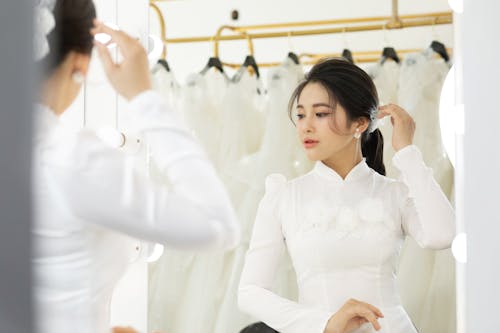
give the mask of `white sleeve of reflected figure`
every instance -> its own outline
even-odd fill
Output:
[[[401,172],[401,182],[398,183],[399,188],[398,193],[401,204],[402,220],[403,228],[406,234],[411,236],[422,248],[439,249],[444,249],[450,247],[456,232],[455,225],[455,213],[449,201],[433,177],[433,171],[425,165],[420,151],[416,146],[412,145],[402,149],[396,153],[393,159],[393,163]]]
[[[238,304],[240,309],[258,320],[262,321],[274,329],[282,333],[323,333],[331,314],[321,309],[303,305],[279,296],[272,291],[272,287],[275,273],[286,247],[280,221],[277,215],[278,202],[286,182],[285,178],[280,175],[270,175],[266,181],[266,193],[259,206],[249,249],[247,253],[238,291]]]
[[[42,166],[49,181],[60,189],[62,198],[76,216],[84,220],[145,240],[163,244],[170,247],[199,250],[204,249],[230,249],[238,244],[240,237],[239,224],[229,198],[213,167],[198,144],[176,117],[175,113],[167,108],[156,93],[148,91],[131,100],[128,110],[137,130],[145,137],[152,151],[152,157],[168,180],[170,186],[150,181],[146,175],[137,171],[133,166],[134,162],[119,150],[110,148],[104,144],[92,133],[84,131],[68,142],[63,142],[51,151],[44,152]]]

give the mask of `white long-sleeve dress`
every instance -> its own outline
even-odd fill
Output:
[[[66,131],[52,111],[42,106],[36,107],[37,127],[34,144],[33,184],[34,220],[32,228],[34,284],[38,333],[103,333],[109,331],[109,303],[114,285],[125,270],[132,255],[129,236],[184,249],[231,249],[239,242],[239,227],[228,197],[212,166],[172,110],[165,107],[158,95],[150,91],[139,95],[130,103],[128,112],[136,128],[148,143],[156,164],[168,180],[170,186],[151,182],[146,175],[133,167],[134,163],[119,150],[110,148],[89,131],[75,133]]]
[[[320,161],[313,170],[306,175],[287,182],[282,175],[270,175],[266,182],[266,193],[260,204],[239,287],[239,305],[241,309],[282,333],[322,333],[328,320],[348,299],[353,298],[370,303],[381,309],[386,317],[379,320],[383,333],[408,333],[416,331],[401,303],[396,286],[395,271],[402,243],[407,234],[412,237],[423,247],[437,249],[449,247],[455,233],[453,209],[433,177],[432,172],[423,162],[421,154],[416,146],[408,146],[395,154],[393,161],[402,174],[402,180],[398,181],[382,176],[367,166],[365,161],[360,162],[344,179]],[[281,256],[286,249],[289,253],[296,271],[299,294],[298,301],[285,299],[271,291],[274,273]],[[358,333],[376,332],[369,323],[354,331]]]

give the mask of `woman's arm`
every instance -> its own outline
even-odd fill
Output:
[[[167,188],[164,184],[151,182],[146,175],[133,169],[133,162],[118,150],[108,148],[93,133],[83,132],[79,135],[62,139],[55,144],[48,143],[40,149],[41,165],[44,179],[60,192],[60,197],[71,212],[83,220],[125,233],[131,236],[180,248],[204,249],[209,248],[233,248],[239,241],[239,226],[226,191],[210,163],[201,149],[173,112],[166,107],[155,93],[149,90],[151,86],[146,52],[138,41],[121,31],[114,30],[98,22],[92,34],[103,33],[109,34],[120,50],[123,57],[122,63],[114,63],[106,46],[96,43],[107,76],[116,91],[130,101],[129,111],[137,132],[142,133],[151,148],[156,163],[170,184]]]
[[[181,248],[203,249],[208,248],[232,248],[239,242],[239,226],[227,194],[214,169],[200,148],[184,127],[178,122],[173,111],[167,109],[156,94],[152,92],[144,92],[130,103],[130,111],[138,129],[147,137],[156,162],[171,186],[150,181],[146,175],[133,168],[133,161],[118,150],[107,147],[90,132],[84,132],[77,136],[62,139],[58,144],[45,148],[42,154],[42,166],[46,178],[60,191],[62,199],[75,215],[84,220],[143,239]]]
[[[450,203],[433,177],[433,171],[424,164],[421,153],[416,146],[408,146],[396,153],[393,159],[395,165],[401,172],[402,183],[398,183],[399,188],[397,192],[400,200],[400,208],[402,216],[402,223],[405,233],[413,237],[422,248],[443,249],[450,247],[455,235],[455,216],[454,211]]]
[[[402,225],[405,233],[413,237],[419,245],[426,248],[441,249],[449,247],[455,234],[455,215],[450,203],[433,177],[432,170],[425,165],[420,152],[416,146],[412,145],[415,128],[415,122],[405,110],[394,104],[380,107],[379,118],[389,115],[394,126],[392,144],[396,152],[392,162],[401,172],[402,182],[397,184],[399,187],[396,193],[402,216]]]
[[[279,296],[271,290],[276,269],[285,250],[285,244],[280,222],[277,213],[280,198],[286,184],[285,178],[280,175],[270,175],[266,181],[266,193],[259,206],[249,249],[247,253],[238,291],[238,302],[240,309],[258,319],[282,333],[301,333],[305,332],[316,333],[323,333],[331,314],[327,311],[309,306],[302,305]]]

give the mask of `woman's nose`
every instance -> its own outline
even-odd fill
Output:
[[[312,133],[314,130],[314,126],[312,118],[307,116],[304,118],[303,125],[303,132],[308,133]]]

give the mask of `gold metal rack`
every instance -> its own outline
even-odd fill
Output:
[[[167,38],[165,20],[160,9],[155,3],[160,2],[165,2],[169,0],[151,0],[150,5],[157,15],[159,20],[161,31],[161,38],[165,44],[180,43],[214,42],[214,56],[219,57],[219,42],[224,41],[247,39],[250,54],[254,55],[253,40],[267,38],[277,38],[331,34],[399,29],[414,27],[434,26],[453,23],[453,17],[451,12],[440,12],[398,16],[398,0],[392,0],[392,16],[384,16],[314,21],[292,22],[284,23],[238,26],[231,26],[225,25],[219,28],[215,36],[206,36],[175,38]],[[374,62],[380,58],[380,51],[353,52],[354,62]],[[279,65],[279,63],[258,63],[259,67],[270,67]],[[314,63],[321,57],[312,55],[305,64]],[[398,55],[420,51],[413,49],[411,50],[398,50]],[[222,36],[223,30],[231,30],[235,34]],[[224,65],[235,68],[240,66],[240,64],[223,63]],[[340,54],[333,53],[321,55],[322,57],[333,56],[340,56]],[[260,30],[276,30],[281,29],[281,31],[254,32]],[[166,45],[162,55],[166,56]],[[317,28],[320,26],[330,26],[323,28]],[[304,59],[308,55],[301,55]],[[295,30],[292,28],[300,28]]]

